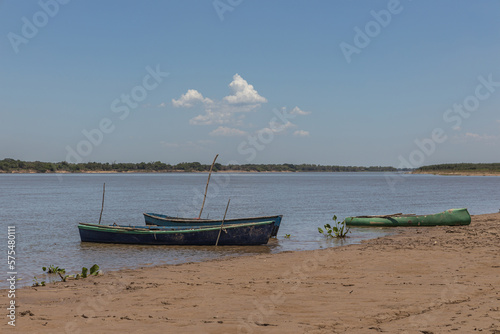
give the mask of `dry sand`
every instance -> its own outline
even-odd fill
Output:
[[[398,234],[365,242],[361,244],[321,250],[241,257],[214,261],[110,272],[103,276],[34,288],[28,287],[17,290],[17,316],[15,329],[8,325],[6,316],[0,328],[2,333],[281,333],[490,333],[500,334],[500,213],[474,216],[471,226],[452,227],[397,228]]]

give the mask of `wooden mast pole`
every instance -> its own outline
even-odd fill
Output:
[[[200,212],[198,218],[199,220],[201,217],[204,206],[207,193],[208,188],[211,175],[215,162],[218,156],[218,154],[217,154],[214,159],[210,169],[209,175],[208,177],[206,186],[203,200]]]
[[[103,190],[102,205],[100,214],[99,223],[100,224],[101,224],[101,220],[104,206],[105,190],[105,182],[103,185]]]

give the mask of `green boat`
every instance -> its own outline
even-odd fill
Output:
[[[389,215],[367,216],[348,217],[345,219],[346,225],[351,226],[370,227],[374,227],[419,226],[444,226],[467,225],[471,224],[471,216],[466,208],[459,209],[451,209],[440,213],[427,215],[404,214],[400,213]]]

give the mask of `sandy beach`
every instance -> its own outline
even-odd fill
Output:
[[[248,256],[206,262],[107,272],[102,276],[73,281],[50,284],[44,287],[26,287],[16,291],[16,327],[9,326],[5,315],[1,328],[2,333],[228,333],[474,333],[500,333],[500,213],[473,216],[471,226],[456,227],[398,228],[393,235],[349,246],[310,251]],[[3,289],[2,294],[5,306],[7,291]]]

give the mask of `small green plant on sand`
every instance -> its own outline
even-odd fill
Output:
[[[289,234],[285,234],[284,238],[290,239],[289,238],[292,236]]]
[[[334,220],[333,226],[329,224],[325,224],[324,226],[325,230],[321,229],[323,228],[318,227],[318,232],[324,235],[325,237],[330,238],[345,238],[350,231],[350,228],[346,226],[345,220],[341,221],[337,221],[337,217],[335,214],[333,217],[333,222]]]
[[[63,276],[64,273],[66,272],[64,268],[61,268],[57,266],[51,265],[47,266],[49,267],[42,267],[42,269],[43,271],[48,273],[49,274],[58,274],[60,277],[62,281],[66,281],[66,277],[67,279],[68,275]]]
[[[61,279],[64,283],[69,278],[79,279],[88,277],[89,275],[93,276],[97,276],[101,273],[97,264],[95,264],[89,269],[83,266],[82,271],[83,272],[72,275],[65,275],[66,272],[65,269],[57,267],[57,266],[50,265],[49,267],[42,267],[42,270],[50,274],[58,274]],[[38,284],[38,282],[36,282],[37,285],[33,284],[35,285],[32,286],[45,285],[45,282],[41,282],[44,284]]]
[[[99,275],[100,272],[99,267],[97,264],[94,264],[90,269],[89,275],[90,274],[91,276],[95,276]],[[87,271],[85,271],[85,276],[83,276],[84,278],[87,277]],[[86,267],[82,268],[82,275],[84,274],[83,269],[87,269],[85,268]]]
[[[63,268],[59,268],[58,266],[50,265],[47,267],[42,267],[42,270],[50,274],[51,273],[57,273],[62,272],[60,273],[65,273],[65,269]]]
[[[45,286],[45,281],[38,282],[38,280],[36,276],[35,276],[33,280],[33,284],[32,285],[33,287],[40,286]]]

